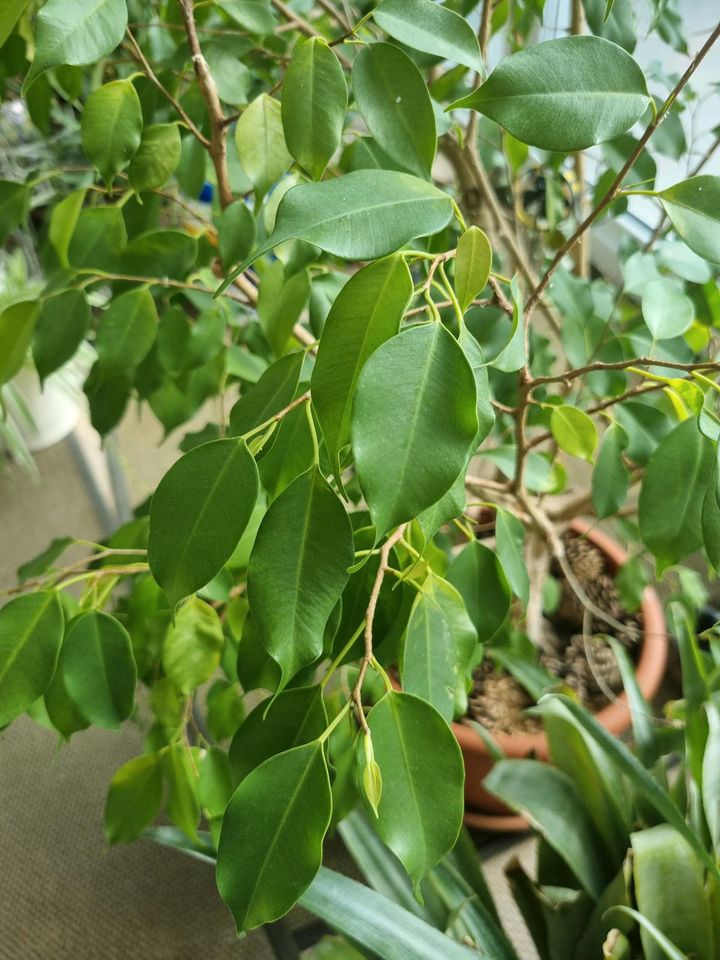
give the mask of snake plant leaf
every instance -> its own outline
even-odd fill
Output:
[[[479,227],[471,226],[462,235],[458,242],[455,263],[454,286],[462,311],[466,310],[472,301],[485,287],[488,281],[492,264],[492,250],[486,234]]]
[[[640,491],[638,520],[642,540],[655,557],[659,573],[703,546],[703,535],[701,518],[703,498],[713,463],[713,444],[699,432],[696,419],[692,418],[681,423],[663,439],[648,462]]]
[[[348,580],[348,567],[353,563],[354,551],[350,520],[340,500],[317,469],[313,467],[291,482],[270,506],[260,526],[250,558],[248,572],[248,599],[263,645],[282,670],[281,689],[303,667],[315,661],[323,652],[323,634],[328,619]]]
[[[104,829],[106,838],[110,844],[133,841],[139,837],[143,830],[150,825],[160,811],[163,790],[162,757],[158,752],[133,758],[116,772],[111,782],[106,803]]]
[[[598,518],[602,519],[615,513],[625,502],[629,486],[629,475],[622,458],[622,454],[629,444],[627,433],[619,423],[613,421],[604,433],[593,471],[591,491],[593,508]]]
[[[323,743],[316,740],[269,758],[244,779],[233,795],[224,816],[217,855],[217,882],[220,893],[232,912],[239,933],[275,920],[287,913],[315,878],[322,861],[322,845],[331,817],[332,797]]]
[[[288,190],[279,203],[273,234],[225,279],[217,292],[222,292],[233,279],[280,243],[290,239],[303,240],[337,256],[352,260],[374,260],[393,252],[413,238],[436,233],[448,224],[452,216],[452,201],[448,195],[431,184],[406,173],[381,170],[358,170],[326,182],[300,184]]]
[[[259,484],[256,464],[244,441],[239,439],[221,439],[198,446],[179,459],[163,477],[151,501],[148,559],[153,576],[168,595],[172,606],[207,584],[220,570],[232,554],[250,518],[257,499]]]
[[[340,452],[349,443],[352,406],[357,381],[366,362],[378,347],[398,332],[402,316],[412,296],[412,279],[404,258],[395,254],[370,264],[354,274],[341,290],[333,303],[324,325],[311,382],[313,405],[317,414],[336,478],[340,475]]]
[[[569,405],[565,404],[551,408],[550,427],[554,438],[561,449],[573,456],[592,462],[598,439],[597,430],[593,421],[583,410]]]
[[[462,756],[450,727],[429,703],[409,693],[388,692],[370,711],[367,722],[373,738],[374,754],[383,776],[384,787],[375,823],[379,834],[404,865],[418,894],[420,881],[455,844],[462,824],[464,772]],[[442,810],[442,817],[437,816],[437,810]],[[362,768],[362,755],[358,759]]]
[[[449,8],[429,0],[384,0],[373,12],[373,17],[378,26],[391,37],[412,48],[465,66],[480,73],[485,72],[476,35],[465,18]]]
[[[80,712],[90,723],[109,729],[118,729],[123,721],[129,718],[134,708],[137,672],[129,634],[117,619],[101,611],[89,611],[72,622],[63,643],[62,652],[62,676],[68,693]]]
[[[188,695],[198,686],[208,680],[218,667],[224,642],[222,624],[214,607],[193,595],[179,610],[163,641],[162,662],[166,674],[179,690]]]
[[[385,43],[372,43],[362,47],[354,62],[352,72],[352,85],[356,103],[371,134],[389,157],[409,172],[425,179],[429,178],[437,144],[435,117],[429,92],[419,70],[410,58],[396,46]]]
[[[243,112],[236,125],[235,136],[237,151],[243,170],[254,186],[256,201],[258,204],[268,191],[286,172],[290,166],[293,158],[288,151],[284,136],[280,102],[266,94],[260,94]]]
[[[450,488],[467,463],[478,428],[475,382],[471,368],[457,341],[441,323],[413,326],[382,344],[367,361],[358,381],[352,416],[352,444],[360,482],[371,512],[378,537],[400,523],[412,519],[439,500]]]
[[[40,591],[16,598],[0,609],[0,727],[5,726],[25,711],[45,692],[53,677],[63,636],[63,613],[57,594],[52,591]]]
[[[645,323],[655,340],[671,339],[685,333],[692,324],[695,312],[693,302],[671,280],[660,278],[645,285],[642,292],[642,312]]]
[[[340,143],[347,106],[347,88],[343,71],[337,58],[323,38],[313,37],[298,44],[285,75],[282,91],[281,114],[287,148],[295,160],[315,180],[319,180]]]
[[[35,27],[35,52],[31,67],[24,81],[22,92],[24,96],[37,78],[48,69],[61,65],[82,66],[95,63],[113,51],[122,41],[127,24],[128,14],[125,0],[98,0],[90,4],[85,0],[49,0],[38,12]]]
[[[714,263],[720,263],[720,176],[702,175],[678,183],[660,192],[658,196],[676,232],[695,253]]]
[[[630,129],[646,110],[650,101],[645,79],[636,61],[619,46],[602,38],[590,36],[571,36],[545,41],[505,58],[477,90],[451,105],[448,109],[469,108],[477,110],[500,124],[521,142],[547,150],[562,152],[576,151],[616,137]]]
[[[466,545],[463,549],[453,560],[447,572],[447,580],[456,587],[463,599],[471,619],[477,631],[479,642],[484,643],[492,639],[504,622],[510,609],[511,593],[506,577],[496,554],[479,541],[475,540]]]
[[[84,150],[90,161],[98,170],[109,186],[114,177],[129,164],[141,143],[143,127],[142,109],[138,95],[131,81],[124,79],[110,82],[94,90],[87,99],[81,118],[81,137]]]

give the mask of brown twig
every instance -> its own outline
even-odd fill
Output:
[[[650,357],[641,357],[627,360],[612,362],[606,362],[598,361],[579,368],[575,368],[558,375],[540,376],[532,378],[530,382],[531,389],[543,384],[559,382],[568,383],[591,372],[607,370],[621,370],[636,366],[656,366],[688,372],[705,369],[720,371],[720,362],[706,361],[702,362],[686,363]]]

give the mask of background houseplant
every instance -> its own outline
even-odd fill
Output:
[[[110,841],[132,840],[161,808],[193,841],[202,815],[219,845],[219,886],[242,930],[285,913],[316,875],[324,833],[364,794],[382,838],[398,853],[416,885],[455,842],[462,815],[462,762],[446,721],[465,711],[467,681],[485,646],[530,686],[542,642],[543,598],[552,561],[591,620],[587,635],[625,627],[587,594],[566,556],[563,525],[591,505],[602,518],[624,513],[628,487],[640,482],[638,541],[686,589],[676,564],[701,548],[718,563],[714,325],[718,178],[695,176],[657,195],[678,238],[627,260],[623,288],[572,274],[564,267],[594,223],[649,187],[646,145],[667,127],[720,29],[716,28],[656,106],[641,71],[621,46],[591,35],[532,45],[536,8],[495,9],[495,26],[520,47],[468,98],[493,26],[489,2],[480,6],[480,40],[460,14],[423,0],[358,11],[356,21],[327,3],[307,17],[275,2],[289,28],[276,33],[273,9],[233,4],[164,4],[150,22],[143,7],[108,0],[98,9],[54,1],[2,14],[7,98],[25,102],[35,124],[65,131],[58,168],[2,183],[3,229],[9,234],[31,217],[39,232],[46,286],[40,298],[9,303],[0,317],[0,381],[16,375],[30,347],[40,376],[51,374],[89,337],[98,355],[84,388],[98,432],[112,431],[135,395],[146,402],[168,431],[184,423],[209,397],[219,401],[208,427],[182,440],[185,453],[135,520],[81,561],[61,560],[65,540],[21,570],[22,588],[1,611],[0,723],[27,711],[68,737],[92,723],[114,728],[136,711],[148,720],[147,752],[120,769],[109,791],[106,825]],[[522,245],[499,205],[498,190],[511,200],[536,159],[522,144],[544,151],[544,217],[528,223],[528,196],[521,194]],[[566,487],[563,455],[595,461],[592,487],[555,506],[550,497]],[[610,140],[592,201],[574,152]],[[476,539],[469,523],[488,502],[498,510],[494,551]],[[579,179],[579,199],[553,218],[570,167]],[[625,7],[616,3],[606,23],[588,8],[587,22],[598,34],[613,29]],[[627,609],[643,581],[636,561],[622,579]],[[193,205],[208,176],[215,180],[215,207]],[[256,688],[277,694],[240,721]],[[658,24],[679,45],[668,6],[657,11]],[[397,661],[404,693],[394,692],[384,669]],[[453,169],[446,179],[433,160],[439,147]],[[469,222],[488,212],[488,235]],[[510,175],[493,169],[498,157],[507,158]],[[212,679],[204,710],[197,691]],[[150,693],[135,704],[136,681]]]

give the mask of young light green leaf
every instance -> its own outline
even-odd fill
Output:
[[[524,604],[528,604],[529,592],[529,577],[524,554],[525,538],[525,532],[522,522],[513,514],[502,508],[496,508],[496,554],[506,578],[514,593],[521,599]]]
[[[90,161],[98,170],[109,186],[114,176],[128,165],[140,145],[143,127],[143,120],[140,101],[134,86],[130,80],[115,80],[100,87],[91,93],[86,102],[81,117],[81,135],[83,147]]]
[[[404,258],[396,254],[370,264],[353,275],[335,299],[324,325],[312,377],[312,398],[336,476],[340,473],[339,454],[350,441],[350,428],[353,398],[359,376],[367,360],[379,346],[398,332],[402,316],[412,295],[412,279]]]
[[[256,384],[240,397],[231,410],[230,415],[230,434],[239,436],[260,425],[285,408],[295,396],[305,356],[303,352],[294,352],[286,355],[268,367]]]
[[[477,539],[467,544],[451,563],[447,573],[447,578],[457,589],[461,595],[471,619],[477,631],[479,642],[484,643],[492,639],[504,622],[509,611],[511,599],[510,589],[502,568],[496,555]]]
[[[282,669],[281,688],[302,668],[317,659],[323,651],[323,632],[328,619],[348,579],[347,569],[353,562],[354,551],[350,521],[341,502],[317,469],[313,467],[295,479],[273,502],[262,521],[250,558],[248,573],[248,599],[265,648]]]
[[[169,628],[163,641],[162,660],[164,671],[178,689],[187,694],[210,678],[219,665],[224,639],[222,625],[215,608],[193,595],[179,610],[173,624]]]
[[[236,125],[235,138],[239,158],[243,169],[254,185],[256,202],[259,203],[274,183],[280,179],[290,166],[293,158],[288,151],[284,136],[280,103],[266,94],[262,94],[245,109]]]
[[[476,35],[466,20],[453,10],[431,0],[384,0],[373,14],[375,21],[383,31],[397,40],[413,48],[465,66],[480,73],[485,72]]]
[[[328,181],[298,185],[288,190],[279,204],[273,233],[230,276],[219,288],[218,294],[237,276],[280,243],[290,239],[301,239],[337,256],[353,260],[373,260],[393,252],[413,238],[435,233],[444,228],[452,218],[452,204],[449,196],[431,184],[405,173],[380,170],[359,170]]]
[[[476,408],[476,388],[472,371],[457,341],[442,324],[434,323],[410,328],[382,344],[368,360],[358,380],[352,416],[352,442],[360,483],[371,511],[378,538],[399,523],[412,519],[439,500],[450,488],[467,462],[478,427]]]
[[[362,779],[365,796],[376,818],[379,817],[378,807],[381,800],[383,783],[380,768],[374,756],[372,737],[366,733],[362,733],[364,756],[364,766]]]
[[[140,144],[129,165],[128,174],[131,186],[138,193],[162,187],[177,169],[181,158],[182,144],[178,124],[174,122],[147,126],[143,131]]]
[[[63,612],[56,593],[51,591],[40,591],[16,598],[0,609],[0,727],[5,726],[29,708],[47,689],[54,673],[63,635]]]
[[[40,311],[40,303],[32,301],[22,301],[9,305],[0,315],[0,386],[10,380],[19,372],[23,365],[31,342],[36,321]]]
[[[477,90],[453,104],[448,109],[469,108],[477,110],[499,123],[520,141],[547,150],[563,152],[576,151],[618,136],[630,128],[644,113],[650,102],[645,79],[639,66],[628,53],[612,42],[594,36],[572,36],[547,41],[529,47],[504,59],[485,82]]]
[[[192,840],[197,839],[197,828],[200,818],[200,806],[198,798],[198,774],[187,745],[181,741],[171,745],[162,758],[163,773],[167,789],[166,810],[168,817]]]
[[[436,149],[437,135],[434,113],[429,93],[421,74],[411,59],[397,47],[387,43],[372,43],[362,47],[353,64],[352,83],[356,102],[370,132],[380,146],[393,160],[418,177],[429,178]]]
[[[256,464],[244,441],[233,439],[222,439],[197,446],[178,460],[163,477],[151,501],[148,559],[152,573],[167,594],[173,606],[184,597],[200,589],[216,575],[230,557],[248,523],[257,499],[259,484]]]
[[[316,876],[322,861],[322,843],[331,818],[332,798],[323,744],[317,740],[269,758],[245,778],[233,795],[224,815],[217,856],[217,886],[232,913],[239,933],[277,919],[287,913]]]
[[[298,44],[283,83],[281,114],[286,144],[295,161],[316,180],[320,179],[329,161],[340,143],[347,105],[347,88],[342,67],[325,40],[319,37],[313,37]]]
[[[458,243],[455,264],[454,284],[457,296],[462,310],[466,310],[472,301],[485,287],[488,281],[492,264],[492,250],[487,236],[479,227],[471,226],[462,234]]]
[[[404,864],[417,892],[421,880],[455,844],[462,823],[464,770],[460,749],[449,727],[436,710],[426,702],[411,694],[389,692],[370,711],[367,720],[372,736],[375,756],[381,770],[392,771],[392,775],[386,773],[376,824],[379,834]],[[438,809],[443,811],[442,817],[437,816]]]
[[[35,25],[35,52],[31,67],[24,81],[22,91],[24,96],[39,76],[50,68],[62,65],[81,66],[92,64],[102,59],[121,43],[127,24],[127,9],[125,0],[98,0],[90,4],[85,0],[49,0],[38,13]]]
[[[162,757],[157,752],[133,758],[116,772],[111,782],[106,803],[104,829],[106,838],[110,844],[133,841],[139,837],[142,832],[157,817],[162,801]]]
[[[115,618],[101,611],[89,611],[72,622],[63,643],[62,656],[63,680],[68,693],[82,715],[92,724],[109,729],[116,729],[133,713],[137,672],[129,634]]]
[[[109,307],[100,317],[96,340],[96,347],[100,367],[106,375],[129,374],[141,363],[153,345],[156,336],[158,320],[154,299],[147,288],[140,287],[112,299]]]
[[[676,284],[662,277],[645,285],[642,292],[642,312],[644,320],[655,340],[671,339],[685,333],[692,324],[695,312],[693,302],[680,290]]]
[[[602,519],[615,513],[625,502],[629,486],[629,475],[622,458],[623,451],[628,447],[628,435],[619,423],[612,422],[604,433],[593,471],[591,492],[593,508],[598,518]]]
[[[566,405],[552,407],[550,422],[551,431],[559,447],[566,452],[572,455],[592,462],[598,439],[597,429],[591,418],[583,411],[578,408]]]
[[[35,325],[32,340],[33,359],[41,382],[73,357],[83,340],[90,326],[91,317],[89,303],[81,290],[68,290],[58,295],[44,301]]]
[[[665,210],[677,233],[695,253],[714,263],[720,263],[720,176],[701,175],[673,185],[658,194]]]

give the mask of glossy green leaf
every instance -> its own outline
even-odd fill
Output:
[[[629,475],[622,456],[628,444],[627,434],[619,423],[614,422],[606,429],[601,442],[599,451],[593,470],[591,491],[593,508],[598,518],[602,519],[615,513],[625,502],[629,486]]]
[[[259,482],[255,462],[243,440],[221,439],[198,446],[182,457],[163,477],[151,501],[148,559],[152,573],[167,594],[173,606],[184,597],[200,589],[216,575],[233,553],[250,518],[257,499]]]
[[[190,754],[190,748],[184,743],[178,742],[171,745],[162,758],[163,775],[166,786],[166,811],[171,820],[191,839],[197,839],[197,828],[201,813],[198,797],[198,775],[194,761]]]
[[[35,25],[35,51],[32,64],[23,85],[23,95],[41,74],[50,68],[62,65],[84,66],[97,62],[110,53],[121,43],[127,24],[127,10],[125,0],[96,0],[90,4],[85,0],[49,0],[38,13]]]
[[[18,373],[24,364],[31,341],[37,318],[40,311],[40,303],[32,301],[21,301],[5,308],[0,315],[0,386],[9,381]]]
[[[418,696],[434,706],[446,721],[451,721],[454,713],[457,657],[451,625],[443,608],[428,590],[424,589],[417,594],[410,616],[405,636],[401,664],[401,676],[403,689],[407,692]]]
[[[452,105],[451,109],[471,107],[498,122],[520,141],[547,150],[563,152],[576,151],[613,138],[630,129],[648,107],[650,99],[642,71],[632,57],[614,43],[593,36],[573,36],[551,40],[531,46],[506,58],[477,90]]]
[[[467,462],[478,427],[476,411],[476,389],[472,371],[455,338],[439,322],[410,328],[382,344],[368,360],[358,380],[352,416],[352,444],[360,482],[371,512],[378,537],[400,523],[412,519],[439,500],[449,489]]]
[[[237,730],[245,715],[245,711],[242,698],[242,692],[236,684],[220,678],[212,686],[208,692],[207,699],[207,727],[212,739],[217,742],[222,742],[232,737]]]
[[[130,274],[142,277],[157,277],[184,280],[194,263],[197,256],[198,245],[197,240],[183,231],[158,229],[149,231],[132,239],[122,253],[120,268]]]
[[[263,268],[257,305],[258,318],[275,355],[280,356],[285,352],[294,326],[298,321],[310,295],[310,281],[307,269],[300,270],[287,277],[284,264],[278,259]]]
[[[379,834],[405,866],[417,891],[421,880],[455,844],[462,823],[464,770],[460,749],[449,727],[436,710],[426,702],[411,694],[389,692],[373,707],[368,716],[368,725],[372,734],[375,758],[382,774],[384,785],[376,823]],[[442,809],[442,818],[436,815]]]
[[[660,572],[701,547],[703,539],[701,517],[703,497],[713,462],[713,446],[700,432],[695,419],[687,419],[662,440],[647,465],[640,490],[638,519],[642,540],[655,557]]]
[[[496,553],[506,579],[515,594],[521,599],[524,604],[528,603],[530,582],[524,553],[525,541],[525,530],[521,521],[513,514],[502,508],[497,508],[495,521],[496,547]]]
[[[659,193],[659,197],[671,222],[677,233],[695,253],[714,263],[720,263],[720,176],[701,175],[676,184]]]
[[[53,676],[63,636],[63,613],[56,592],[40,591],[16,598],[0,609],[0,727],[6,725],[28,709],[45,692]]]
[[[109,843],[129,842],[138,838],[142,832],[155,818],[159,812],[162,801],[163,782],[161,754],[151,753],[133,758],[116,772],[111,782],[106,803],[104,828],[106,838]]]
[[[322,654],[325,625],[348,579],[348,567],[352,564],[354,552],[350,522],[342,503],[316,468],[312,468],[294,480],[272,504],[262,521],[250,558],[248,573],[248,599],[265,648],[282,669],[282,687],[303,667],[310,664]]]
[[[203,808],[207,810],[211,817],[222,816],[232,794],[232,787],[230,770],[227,753],[223,748],[216,746],[211,746],[207,751],[200,765],[198,787],[198,798]]]
[[[287,913],[316,876],[322,861],[322,842],[330,822],[332,799],[323,743],[317,740],[269,758],[246,777],[235,792],[224,815],[217,860],[217,884],[221,895],[232,911],[238,931],[242,932],[275,920]]]
[[[678,286],[669,280],[663,278],[649,282],[642,290],[642,308],[643,318],[654,339],[659,340],[671,339],[685,333],[692,324],[695,312],[693,304],[689,297],[682,293]]]
[[[92,724],[109,729],[116,729],[133,713],[137,673],[130,637],[124,627],[113,617],[100,611],[89,611],[72,622],[63,643],[62,657],[63,679],[68,693],[84,717]]]
[[[320,179],[327,165],[340,143],[347,106],[347,89],[342,68],[334,53],[321,37],[313,37],[298,44],[283,81],[281,112],[285,140],[289,151],[297,163],[316,180]]]
[[[521,369],[526,362],[525,331],[525,325],[523,311],[523,302],[516,275],[511,281],[510,287],[513,310],[511,322],[511,332],[508,341],[492,362],[492,366],[504,372],[511,373]]]
[[[243,393],[230,412],[230,432],[234,435],[242,435],[268,420],[275,414],[283,410],[292,400],[296,394],[304,359],[304,352],[293,352],[285,356],[267,368],[258,382],[247,391]]]
[[[43,302],[35,325],[32,340],[33,359],[39,376],[42,381],[73,357],[83,340],[90,326],[91,317],[89,304],[84,294],[78,290],[68,290]]]
[[[273,33],[276,23],[275,17],[269,0],[218,0],[217,5],[242,27],[253,33],[261,35]]]
[[[141,363],[153,345],[156,336],[158,320],[155,304],[152,296],[147,288],[137,288],[111,300],[109,308],[100,316],[96,339],[96,348],[101,369],[107,375],[129,374]]]
[[[4,241],[8,235],[18,228],[24,219],[28,205],[29,189],[26,184],[13,181],[0,180],[0,242]]]
[[[458,243],[455,263],[454,286],[462,311],[466,310],[472,301],[487,285],[492,264],[492,250],[486,234],[479,228],[471,225],[462,235]]]
[[[280,102],[263,93],[244,110],[235,127],[235,138],[238,155],[244,171],[253,183],[258,203],[273,185],[283,176],[292,163],[292,157],[288,151],[284,136]]]
[[[474,448],[477,448],[490,432],[495,422],[495,416],[490,392],[487,362],[482,349],[478,342],[465,325],[459,330],[458,340],[472,369],[476,385],[477,397],[478,432],[474,442]]]
[[[391,158],[405,169],[419,177],[429,178],[435,154],[437,136],[434,113],[429,93],[421,74],[411,59],[397,47],[387,43],[372,43],[362,47],[353,64],[352,81],[355,100],[370,132],[380,146]]]
[[[215,609],[207,603],[193,596],[178,610],[175,620],[168,629],[163,642],[162,661],[165,672],[178,689],[187,694],[210,678],[219,665],[224,641],[222,625]]]
[[[79,269],[96,269],[102,271],[115,272],[120,256],[127,243],[127,233],[122,211],[119,207],[113,206],[85,208],[79,214],[68,248],[68,259],[70,266]]]
[[[90,161],[98,170],[108,184],[112,183],[114,176],[128,165],[140,145],[143,127],[143,120],[140,101],[134,86],[129,80],[116,80],[97,88],[87,99],[81,117],[81,135],[84,150]]]
[[[232,264],[246,257],[254,245],[256,236],[256,223],[251,211],[244,200],[237,200],[229,205],[220,215],[217,221],[218,243],[221,258],[225,267],[230,268]]]
[[[7,0],[0,12],[0,47],[4,44],[12,32],[15,25],[22,14],[28,0]]]
[[[438,56],[457,64],[462,64],[482,74],[484,69],[476,35],[466,20],[453,10],[431,0],[384,0],[373,14],[374,20],[383,31],[397,40],[415,49]]]
[[[561,449],[572,455],[592,462],[598,439],[597,430],[593,421],[586,413],[578,408],[566,405],[552,407],[550,425],[552,434]]]
[[[412,279],[404,259],[396,254],[370,264],[353,275],[336,297],[324,325],[312,377],[312,398],[336,476],[340,473],[339,453],[350,441],[350,428],[353,398],[359,376],[367,360],[379,346],[398,332],[402,315],[412,295]]]
[[[477,631],[479,641],[484,643],[492,639],[505,621],[510,608],[511,596],[507,581],[497,556],[477,539],[467,544],[451,563],[447,573],[447,578],[457,589],[462,596],[471,619]]]
[[[429,183],[405,173],[377,170],[360,170],[332,180],[295,186],[285,194],[279,204],[273,233],[231,275],[220,288],[220,292],[236,276],[244,271],[256,260],[287,239],[301,239],[337,256],[348,259],[373,260],[393,252],[415,237],[436,233],[447,225],[452,216],[452,204],[449,196]]]
[[[132,187],[138,193],[162,187],[174,173],[180,162],[182,146],[178,124],[174,122],[144,127],[140,144],[131,161],[128,170],[128,176]]]

